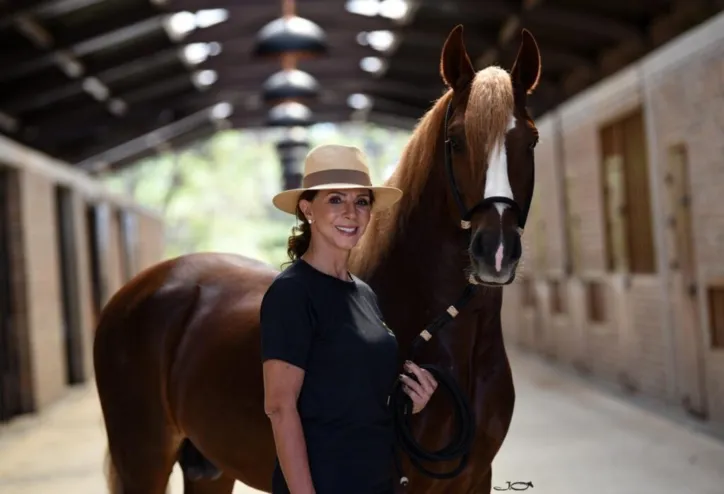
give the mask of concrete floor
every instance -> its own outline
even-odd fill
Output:
[[[678,423],[672,422],[602,392],[541,362],[537,358],[514,353],[512,357],[518,400],[511,432],[494,466],[494,485],[502,492],[510,482],[531,482],[534,486],[525,491],[531,494],[724,494],[724,444]],[[0,429],[0,494],[97,494],[107,492],[102,472],[105,445],[100,414],[92,386],[73,391],[67,398],[39,417],[24,418]],[[181,494],[181,478],[177,467],[171,480],[171,494]],[[234,494],[249,494],[256,492],[237,483]]]

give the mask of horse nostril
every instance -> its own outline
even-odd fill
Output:
[[[522,248],[521,239],[520,235],[516,233],[512,233],[509,237],[509,242],[508,244],[510,249],[509,253],[510,260],[514,262],[519,260],[522,256]]]
[[[500,243],[500,232],[496,230],[481,230],[474,237],[471,247],[471,253],[477,260],[489,263],[494,262],[494,257]]]
[[[471,253],[474,258],[478,259],[482,259],[484,255],[484,251],[483,236],[481,233],[477,233],[472,239],[471,248]]]

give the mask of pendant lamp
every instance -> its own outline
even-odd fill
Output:
[[[293,54],[300,58],[307,58],[323,56],[327,54],[328,49],[326,35],[318,25],[307,19],[294,15],[285,15],[285,16],[272,21],[263,27],[258,33],[253,53],[257,57],[279,58],[285,55]]]
[[[271,109],[268,114],[267,125],[274,127],[280,127],[309,126],[312,122],[312,111],[304,104],[294,101],[287,101],[278,104]]]
[[[315,98],[319,95],[320,87],[318,81],[310,74],[298,69],[283,69],[270,76],[263,84],[262,89],[262,97],[264,102],[268,104],[286,100],[310,100]]]

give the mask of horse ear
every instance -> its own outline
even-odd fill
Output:
[[[539,81],[541,70],[541,59],[537,43],[531,32],[524,28],[522,31],[522,40],[517,55],[516,59],[511,70],[511,77],[514,83],[518,85],[528,94],[532,93],[536,87]]]
[[[443,47],[440,63],[440,73],[444,83],[455,91],[460,91],[466,88],[475,76],[475,70],[469,57],[466,50],[463,39],[463,25],[457,25],[450,33],[447,38]]]

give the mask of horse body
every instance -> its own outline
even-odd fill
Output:
[[[162,494],[184,438],[225,473],[218,480],[194,482],[185,478],[185,494],[231,494],[234,478],[258,490],[270,491],[275,449],[270,423],[264,412],[259,316],[260,300],[279,271],[242,256],[206,253],[183,256],[148,268],[115,294],[103,310],[95,338],[94,357],[97,385],[109,441],[111,491],[115,494]],[[476,272],[504,284],[513,280],[518,256],[512,239],[518,232],[512,207],[507,214],[499,203],[477,216],[470,233],[460,229],[449,179],[441,163],[458,162],[454,169],[466,197],[479,198],[484,188],[470,156],[458,149],[453,157],[445,142],[448,128],[461,139],[461,125],[472,140],[492,141],[486,126],[469,128],[464,110],[473,74],[458,27],[446,41],[441,68],[450,89],[419,124],[391,181],[406,191],[402,201],[390,210],[376,215],[352,257],[350,270],[369,283],[378,296],[381,310],[400,343],[400,365],[413,338],[459,297],[469,278],[471,265],[495,258],[498,264],[475,265]],[[512,418],[515,391],[501,331],[502,286],[484,287],[456,318],[414,357],[418,364],[433,363],[448,370],[471,402],[477,430],[467,466],[456,478],[439,482],[422,475],[403,457],[403,472],[410,480],[409,493],[490,493],[492,461],[504,440]],[[503,194],[532,197],[532,184],[524,177],[533,155],[527,154],[532,125],[522,108],[518,89],[515,108],[508,108],[484,78],[477,82],[493,107],[490,113],[471,116],[483,121],[496,111],[500,116],[498,145],[510,148],[508,158],[495,158],[506,167]],[[412,418],[414,435],[425,448],[436,449],[446,444],[455,426],[444,392],[437,392],[422,412]],[[524,82],[523,89],[530,90],[533,70],[537,81],[539,66],[537,47],[531,37],[518,54],[522,75],[514,69],[505,84]],[[440,465],[446,471],[455,465]]]

